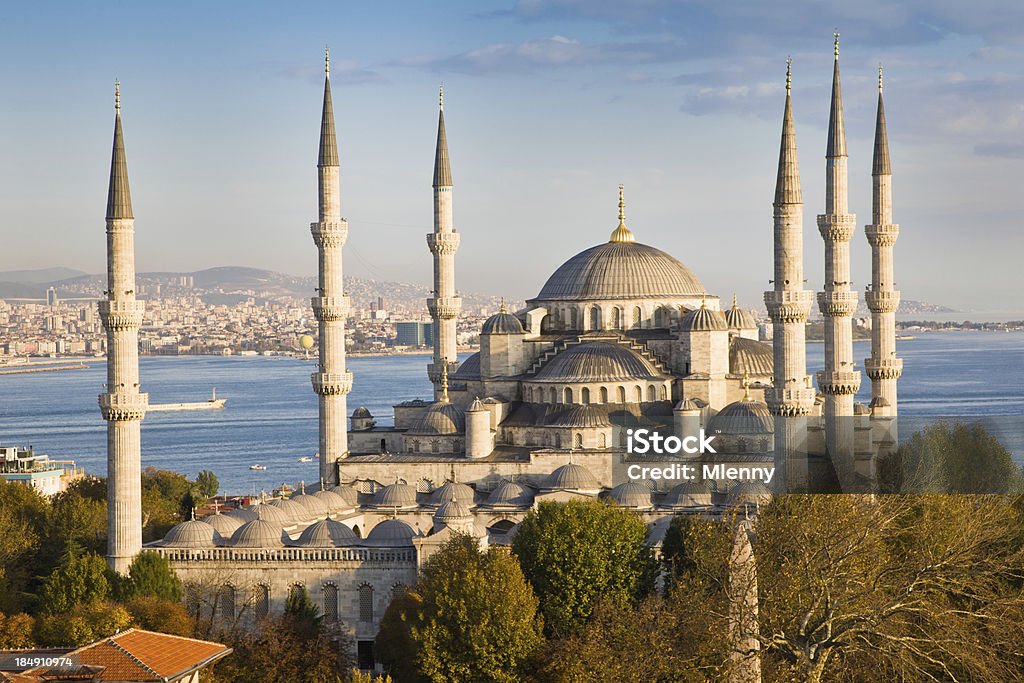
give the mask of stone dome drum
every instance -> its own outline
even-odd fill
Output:
[[[533,301],[565,301],[691,298],[706,293],[703,284],[687,267],[670,255],[656,248],[636,242],[611,241],[580,252],[561,265],[549,278]]]

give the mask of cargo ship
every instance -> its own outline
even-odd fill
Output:
[[[225,407],[227,399],[223,398],[218,399],[216,395],[216,389],[214,388],[210,399],[206,401],[181,403],[150,404],[148,408],[148,412],[161,412],[180,411],[221,409]]]

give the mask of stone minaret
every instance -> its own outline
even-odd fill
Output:
[[[456,341],[456,319],[461,309],[462,300],[455,293],[454,258],[460,244],[460,236],[453,228],[452,191],[452,182],[444,120],[442,87],[439,97],[440,108],[433,179],[434,209],[434,232],[427,235],[428,246],[433,256],[434,280],[433,297],[426,301],[433,321],[433,361],[428,367],[428,375],[434,386],[434,399],[439,400],[441,393],[440,382],[442,369],[447,366],[449,372],[453,372],[458,368]]]
[[[329,77],[329,54],[325,54],[325,79],[318,165],[319,221],[311,224],[311,232],[319,254],[319,295],[311,300],[313,311],[319,323],[319,371],[311,375],[313,390],[319,395],[319,426],[320,476],[325,485],[338,484],[337,461],[348,454],[347,431],[347,395],[352,389],[352,375],[345,367],[345,320],[350,303],[343,289],[342,250],[348,231],[347,221],[341,217],[339,174],[339,161]]]
[[[806,417],[813,407],[815,394],[806,371],[805,325],[813,300],[813,293],[803,289],[803,208],[791,98],[791,70],[787,64],[786,97],[774,208],[774,288],[763,295],[773,326],[773,387],[765,391],[766,401],[775,418],[775,460],[781,476],[776,477],[778,489],[792,491],[805,489],[807,481],[806,448]]]
[[[872,335],[871,358],[865,360],[865,369],[872,382],[872,415],[893,418],[897,413],[897,381],[902,372],[902,360],[896,357],[895,328],[895,314],[900,301],[900,292],[894,289],[893,247],[899,233],[899,225],[892,223],[892,180],[882,90],[882,72],[879,66],[878,98],[873,161],[873,223],[865,227],[865,234],[872,248],[872,281],[870,290],[866,292],[866,304],[872,314]]]
[[[114,571],[124,575],[142,546],[141,475],[141,449],[140,426],[148,405],[148,395],[140,392],[138,358],[138,332],[143,320],[144,302],[136,299],[134,240],[134,224],[120,111],[119,84],[115,84],[115,125],[106,214],[107,256],[107,297],[99,302],[99,313],[107,334],[107,391],[98,397],[103,418],[107,421],[108,517],[108,562]]]
[[[834,68],[826,156],[826,184],[825,213],[817,216],[817,225],[824,241],[825,253],[825,273],[824,290],[818,294],[819,308],[824,317],[824,347],[825,369],[818,374],[818,385],[825,397],[824,410],[827,448],[842,482],[844,468],[851,466],[853,430],[853,398],[860,386],[860,373],[854,370],[852,343],[852,317],[857,305],[857,295],[850,287],[850,272],[849,243],[855,228],[855,215],[848,212],[848,177],[846,143],[840,82],[838,33],[835,33]]]

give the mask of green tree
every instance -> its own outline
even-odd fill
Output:
[[[194,622],[181,602],[169,600],[152,596],[139,596],[123,604],[131,616],[135,625],[143,629],[183,636],[192,636],[194,631]]]
[[[7,615],[0,611],[0,650],[9,649],[29,648],[34,645],[33,632],[35,625],[35,620],[30,615],[22,613]]]
[[[39,644],[45,646],[81,646],[109,636],[129,628],[132,624],[132,617],[123,606],[108,600],[98,599],[76,605],[67,613],[42,615],[37,623],[36,638]]]
[[[94,553],[82,553],[73,547],[66,552],[61,564],[45,579],[41,593],[41,608],[46,613],[54,615],[69,611],[78,604],[105,599],[110,595],[111,589],[110,571],[105,560]]]
[[[415,617],[410,631],[418,670],[425,680],[441,683],[450,681],[509,682],[520,680],[524,663],[543,644],[542,623],[537,613],[538,602],[514,558],[496,547],[482,553],[476,540],[467,535],[457,535],[442,546],[427,562],[415,590],[422,598],[419,614]]]
[[[213,471],[207,470],[203,470],[198,473],[195,481],[199,492],[207,498],[212,498],[218,494],[219,490],[219,480]]]
[[[38,573],[39,558],[44,544],[47,503],[33,488],[0,480],[0,611],[14,613],[31,607],[33,602],[34,578]]]
[[[580,628],[590,616],[600,599],[632,604],[652,591],[657,568],[651,552],[645,544],[647,529],[641,518],[632,512],[596,501],[571,501],[564,503],[544,502],[527,514],[513,540],[512,549],[539,599],[548,632],[557,637],[562,637]]]
[[[125,602],[135,598],[145,596],[160,598],[169,601],[180,601],[182,597],[182,583],[166,558],[156,552],[141,552],[131,563],[127,576],[120,579],[117,591],[118,597]]]
[[[1021,469],[1016,466],[1008,449],[980,423],[971,424],[938,422],[915,434],[894,453],[879,464],[880,484],[883,491],[894,493],[953,493],[958,494],[1011,493],[1020,491],[1022,479]]]
[[[422,612],[423,598],[413,590],[405,590],[395,594],[383,615],[375,642],[375,652],[386,670],[400,683],[419,683],[426,680],[417,670],[417,645],[412,634],[412,628],[418,621]]]
[[[291,619],[293,628],[309,636],[315,633],[320,627],[322,620],[319,609],[311,600],[304,585],[296,585],[291,588],[286,599],[285,608],[285,615]]]
[[[69,488],[52,499],[47,515],[47,545],[53,551],[55,559],[61,557],[68,548],[74,546],[99,554],[105,550],[107,533],[107,510],[105,501],[97,501],[82,495],[77,488]]]

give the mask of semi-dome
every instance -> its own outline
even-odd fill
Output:
[[[635,509],[648,509],[652,507],[651,494],[651,489],[646,485],[633,481],[628,481],[614,487],[607,497],[618,506]]]
[[[747,391],[743,399],[727,405],[708,421],[708,433],[719,433],[727,435],[759,435],[772,433],[774,429],[774,419],[766,403],[752,399]]]
[[[594,490],[602,488],[589,469],[574,463],[569,463],[554,470],[546,479],[545,488],[549,489]]]
[[[519,334],[524,334],[524,329],[520,320],[514,315],[503,310],[498,313],[493,315],[486,320],[481,329],[481,334],[501,335],[502,334],[510,335]]]
[[[409,484],[395,483],[384,487],[377,493],[374,499],[374,505],[381,508],[398,509],[413,508],[418,506],[416,495],[416,489]]]
[[[346,505],[346,508],[354,508],[359,506],[358,493],[353,487],[344,485],[338,485],[331,488],[330,491],[343,499]]]
[[[624,241],[611,241],[580,252],[561,265],[548,279],[534,301],[558,301],[644,299],[672,299],[699,296],[705,292],[704,286],[690,270],[675,258],[656,248],[636,242]]]
[[[416,536],[416,532],[405,522],[395,519],[389,519],[381,522],[372,529],[365,540],[366,545],[389,547],[397,547],[411,545],[412,538]]]
[[[260,517],[243,525],[234,532],[228,545],[239,548],[277,548],[284,547],[283,537],[284,533],[281,524],[268,521]]]
[[[278,505],[266,503],[257,503],[249,506],[249,510],[257,514],[258,517],[270,522],[276,523],[285,526],[299,520],[294,518],[288,509],[283,509]]]
[[[508,480],[502,480],[489,495],[485,506],[492,507],[526,507],[532,504],[533,500],[533,495],[530,490],[520,485]]]
[[[724,316],[721,311],[710,309],[704,303],[699,307],[690,311],[683,317],[680,323],[680,329],[687,331],[728,331],[728,325]]]
[[[531,381],[566,383],[584,383],[622,381],[663,380],[667,377],[660,372],[651,361],[626,346],[614,342],[604,341],[594,341],[571,345],[546,362]]]
[[[590,404],[570,407],[554,414],[547,422],[547,426],[569,428],[603,428],[613,426],[605,410]]]
[[[473,489],[466,484],[460,482],[446,481],[431,494],[430,501],[431,505],[440,505],[455,500],[465,505],[472,505],[474,501],[475,493]]]
[[[730,341],[729,360],[729,370],[732,375],[753,375],[758,376],[772,375],[774,362],[772,344],[737,336],[733,336]]]
[[[221,536],[215,528],[203,521],[192,519],[181,523],[171,528],[164,537],[162,545],[166,547],[179,548],[212,548],[220,544],[222,540]]]
[[[321,518],[329,514],[330,510],[323,500],[317,498],[312,495],[303,492],[292,496],[290,502],[301,505],[307,512],[305,519]]]
[[[246,521],[251,521],[241,519],[236,516],[219,513],[205,517],[201,520],[212,527],[224,538],[228,538]]]
[[[343,523],[328,518],[324,518],[305,528],[294,545],[300,547],[318,548],[342,546],[356,544],[359,540],[353,530]]]
[[[448,401],[436,401],[410,427],[407,434],[429,436],[458,434],[465,431],[465,415],[461,409]]]

